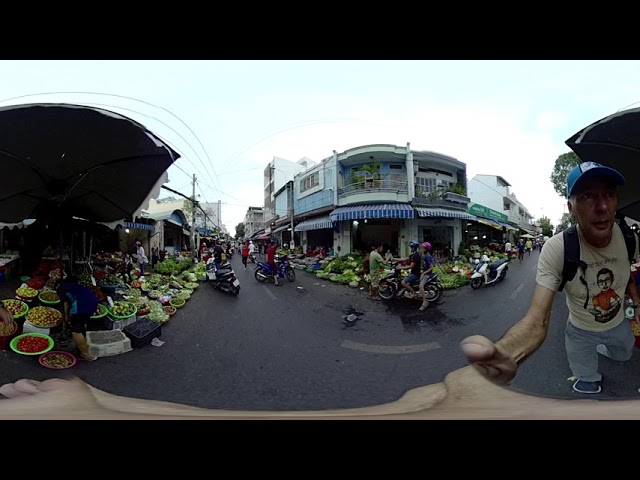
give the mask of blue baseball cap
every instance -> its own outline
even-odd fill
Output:
[[[616,185],[624,185],[625,180],[623,175],[613,168],[607,167],[595,162],[584,162],[572,169],[567,176],[567,197],[571,196],[573,190],[578,182],[586,178],[600,177],[611,182]]]

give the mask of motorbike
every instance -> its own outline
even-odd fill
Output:
[[[286,255],[280,256],[276,255],[274,258],[277,266],[277,272],[274,272],[269,264],[265,262],[258,262],[255,271],[254,276],[258,282],[265,282],[267,278],[273,279],[274,274],[277,274],[279,278],[284,278],[286,277],[289,282],[295,282],[295,270],[291,265]]]
[[[236,296],[240,293],[240,283],[236,276],[234,271],[228,261],[221,264],[220,268],[216,268],[213,257],[207,261],[206,270],[206,275],[209,282],[213,285],[214,289],[219,289],[226,293]]]
[[[397,264],[394,264],[393,269],[384,276],[379,282],[378,295],[384,300],[391,300],[396,298],[410,297],[409,291],[401,285],[402,278],[401,275],[402,270],[396,268]],[[431,303],[436,302],[440,299],[444,290],[444,286],[439,279],[440,273],[434,273],[424,286],[426,294],[426,300]],[[416,293],[416,298],[421,299],[419,288],[420,280],[418,279],[410,284]]]
[[[255,253],[251,252],[250,251],[248,258],[254,265],[256,262],[256,258]]]
[[[494,285],[500,282],[505,278],[508,271],[508,258],[501,259],[489,265],[490,260],[487,255],[483,255],[480,259],[476,259],[476,265],[470,279],[470,285],[473,290],[478,289],[485,285],[493,284]]]

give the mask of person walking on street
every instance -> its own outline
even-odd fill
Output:
[[[158,263],[159,259],[159,250],[158,246],[153,246],[151,250],[152,254],[151,265],[152,263],[152,268],[155,269],[155,265]]]
[[[531,255],[531,253],[533,246],[532,240],[530,238],[526,240],[525,247],[525,248],[529,256]]]
[[[598,370],[598,353],[616,361],[628,361],[633,352],[635,341],[630,322],[626,319],[624,302],[618,302],[606,316],[594,313],[592,305],[598,303],[603,291],[607,291],[607,298],[624,298],[626,294],[633,302],[635,320],[640,323],[640,298],[630,271],[629,255],[621,227],[616,223],[617,199],[617,186],[624,184],[624,177],[617,171],[594,162],[585,162],[572,169],[567,176],[568,209],[577,221],[577,231],[580,248],[580,267],[573,280],[567,281],[565,288],[569,316],[565,329],[565,346],[570,368],[573,374],[573,391],[586,394],[595,394],[601,391],[602,376]],[[547,335],[554,297],[562,281],[565,249],[563,235],[555,235],[547,240],[538,260],[535,290],[527,314],[495,342],[479,335],[467,337],[461,343],[461,347],[468,360],[482,375],[498,384],[507,384],[516,376],[518,366],[540,348]],[[638,259],[638,242],[636,237],[634,253]]]
[[[244,266],[244,270],[248,269],[247,268],[247,261],[249,254],[249,242],[245,242],[242,246],[241,248],[241,252],[242,262]]]
[[[524,258],[525,247],[524,242],[521,238],[518,242],[517,246],[518,250],[518,258],[520,262],[521,264]]]

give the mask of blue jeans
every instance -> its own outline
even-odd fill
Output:
[[[621,324],[606,332],[591,332],[576,327],[568,321],[565,330],[565,346],[570,367],[574,377],[587,382],[596,382],[601,381],[602,377],[598,370],[598,354],[596,348],[599,343],[605,345],[611,359],[618,361],[628,361],[632,356],[635,343],[635,338],[632,332],[630,322],[624,318]]]
[[[412,273],[411,273],[405,277],[403,281],[405,284],[409,284],[410,285],[416,282],[419,278],[418,276]]]

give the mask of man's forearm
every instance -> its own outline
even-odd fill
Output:
[[[625,293],[631,298],[635,306],[640,304],[640,297],[639,297],[633,274],[631,274],[630,277],[629,281],[627,285]]]
[[[508,351],[519,365],[521,363],[531,355],[541,346],[545,339],[548,330],[544,324],[532,319],[528,314],[510,329],[496,343]]]

